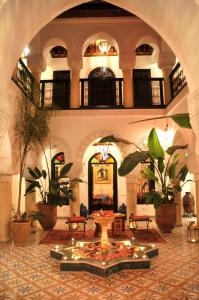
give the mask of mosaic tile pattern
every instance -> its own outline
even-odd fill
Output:
[[[38,245],[39,241],[45,234],[39,227],[36,234],[31,236],[30,240],[27,246],[15,246],[11,243],[0,243],[0,300],[20,299],[33,300],[54,300],[58,299],[67,300],[119,300],[123,299],[144,300],[199,300],[199,244],[193,244],[187,243],[186,236],[186,223],[191,220],[184,219],[184,225],[175,229],[172,234],[162,234],[168,243],[161,243],[157,244],[160,252],[159,256],[151,260],[151,269],[141,270],[128,270],[122,271],[107,278],[102,278],[92,274],[84,272],[60,272],[59,267],[59,262],[50,257],[49,253],[52,245]],[[64,220],[60,220],[55,228],[60,229],[65,228]],[[155,227],[154,221],[150,226]]]

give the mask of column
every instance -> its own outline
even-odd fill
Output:
[[[46,68],[46,62],[43,56],[43,55],[39,54],[41,55],[33,55],[29,57],[28,57],[27,61],[28,67],[29,67],[34,78],[37,83],[39,83],[41,78],[41,72],[44,72]]]
[[[170,65],[165,65],[161,67],[163,68],[162,69],[164,80],[164,94],[165,104],[168,104],[170,102],[171,98],[171,93],[170,80],[169,75],[171,74],[172,68],[174,66]]]
[[[11,213],[12,193],[12,176],[8,175],[0,175],[0,241],[9,241],[10,239],[10,229]]]
[[[71,72],[71,88],[70,103],[70,107],[73,108],[79,108],[80,106],[80,80],[79,82],[80,76],[80,70],[78,69],[72,69]]]
[[[132,213],[137,214],[137,197],[136,180],[136,176],[137,175],[134,174],[126,176],[126,189],[127,193],[126,197],[127,213],[127,220],[129,219],[129,215]]]
[[[79,108],[80,106],[80,80],[79,82],[80,76],[80,70],[82,69],[83,65],[82,54],[81,52],[77,52],[77,47],[74,51],[74,49],[68,49],[68,64],[71,70],[71,86],[70,103],[70,107],[73,108]]]
[[[124,106],[128,108],[132,108],[134,106],[133,95],[133,88],[132,73],[132,69],[123,69],[123,92]]]
[[[178,227],[182,226],[182,203],[181,194],[179,191],[175,196],[175,203],[177,204],[176,207],[176,226],[180,226]]]
[[[81,215],[80,214],[80,202],[79,187],[79,183],[77,182],[73,188],[73,190],[75,197],[75,201],[71,201],[70,203],[71,209],[71,216],[73,216],[75,214],[77,216]]]
[[[175,56],[168,47],[165,42],[162,41],[161,44],[161,50],[158,56],[158,66],[161,70],[162,69],[164,80],[164,101],[166,105],[171,99],[171,95],[170,84],[169,76],[171,72],[176,60]]]
[[[10,225],[11,211],[12,195],[11,191],[12,187],[12,176],[7,174],[11,173],[12,161],[10,150],[10,143],[8,148],[9,138],[8,132],[10,115],[9,106],[9,100],[10,96],[8,93],[8,89],[4,87],[0,84],[0,100],[1,98],[0,105],[0,241],[5,241],[10,240]]]
[[[121,51],[119,55],[119,66],[122,70],[123,74],[123,96],[124,106],[127,107],[131,108],[134,106],[133,93],[133,84],[132,71],[134,67],[136,59],[136,56],[134,52],[130,51]]]
[[[196,204],[196,208],[197,224],[198,228],[199,226],[199,172],[198,174],[194,174],[195,184],[196,194],[195,192],[196,196],[196,200],[195,198]]]

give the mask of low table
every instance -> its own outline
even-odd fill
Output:
[[[72,232],[76,232],[74,231],[78,229],[78,224],[83,224],[83,236],[85,237],[86,224],[87,224],[86,220],[87,219],[81,216],[74,216],[69,218],[68,219],[65,223],[68,224],[68,227],[70,235],[72,235]],[[74,225],[76,224],[77,226]]]
[[[135,222],[135,223],[139,221],[143,221],[146,222],[147,230],[148,231],[149,226],[149,222],[150,222],[152,221],[150,217],[151,216],[145,215],[136,216],[133,214],[131,214],[129,218],[129,223],[131,222]],[[131,227],[130,229],[132,229]]]

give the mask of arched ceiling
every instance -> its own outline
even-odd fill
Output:
[[[135,14],[157,31],[168,44],[182,63],[189,85],[192,89],[196,88],[198,85],[199,74],[197,76],[199,63],[199,41],[197,38],[199,35],[199,8],[195,0],[169,0],[165,1],[159,0],[108,0],[108,2],[121,7]],[[16,1],[9,0],[1,3],[0,18],[0,28],[1,32],[0,37],[0,71],[1,80],[5,83],[9,80],[18,58],[24,47],[47,23],[66,10],[81,3],[89,1],[75,0],[58,0],[60,1],[48,0],[37,1],[31,0],[28,1],[24,0]],[[10,57],[6,62],[5,66],[5,57]]]

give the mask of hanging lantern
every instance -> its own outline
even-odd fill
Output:
[[[108,142],[107,143],[103,143],[97,142],[98,143],[94,143],[93,146],[97,146],[97,152],[101,153],[102,157],[101,161],[102,159],[102,161],[106,161],[108,157],[108,153],[110,152],[110,146],[112,146],[112,144]]]
[[[188,225],[187,230],[187,241],[191,243],[194,243],[199,242],[199,227],[194,223],[196,222],[192,222]]]

